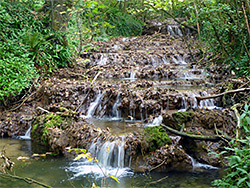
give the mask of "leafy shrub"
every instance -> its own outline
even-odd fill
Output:
[[[220,154],[225,154],[225,153],[229,155],[230,156],[226,157],[229,161],[228,168],[227,166],[226,173],[222,179],[216,180],[213,183],[214,186],[219,187],[229,187],[231,188],[250,187],[250,127],[249,129],[250,123],[250,115],[249,106],[245,104],[245,110],[244,110],[242,115],[241,116],[241,125],[243,129],[243,135],[244,137],[238,140],[235,139],[231,141],[231,146],[229,147],[225,147],[225,149],[227,149]]]
[[[46,28],[46,23],[50,20],[48,14],[40,14],[33,10],[40,8],[44,2],[40,0],[33,1],[28,3],[24,1],[14,1],[2,0],[0,3],[0,82],[0,101],[9,99],[7,98],[13,96],[20,94],[22,90],[29,87],[32,79],[38,76],[37,72],[44,73],[49,73],[59,67],[66,67],[71,61],[72,53],[68,47],[62,33],[52,31]]]
[[[8,97],[14,96],[20,94],[22,90],[29,87],[30,85],[30,80],[36,77],[37,76],[36,71],[34,67],[34,65],[30,58],[26,57],[25,58],[25,53],[24,55],[19,57],[14,55],[15,54],[8,53],[4,55],[6,56],[0,59],[0,100],[4,100],[7,96]]]
[[[139,21],[129,14],[119,11],[119,9],[109,7],[106,13],[107,21],[107,22],[114,27],[110,28],[107,28],[106,30],[107,34],[111,35],[112,36],[135,36],[140,34],[142,30],[142,22]]]

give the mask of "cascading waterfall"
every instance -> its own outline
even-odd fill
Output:
[[[99,62],[96,63],[99,65],[106,65],[108,60],[108,58],[106,54],[102,55],[101,56],[101,57],[99,61]]]
[[[163,64],[169,64],[169,62],[164,56],[162,59]]]
[[[211,165],[201,163],[197,161],[192,157],[189,155],[187,155],[190,159],[192,163],[193,169],[198,169],[196,168],[200,169],[215,170],[219,169],[218,168]]]
[[[205,107],[209,109],[213,109],[217,107],[214,105],[214,99],[204,99],[206,100],[201,100],[200,103],[200,108],[204,108]],[[208,96],[207,92],[206,91],[202,91],[201,96]]]
[[[187,96],[189,97],[182,96],[182,106],[180,110],[178,111],[186,111],[188,108],[188,104],[189,104],[191,108],[195,109],[196,108],[201,108],[212,109],[217,108],[214,104],[214,99],[209,99],[201,100],[199,104],[196,98],[197,97],[203,96],[207,96],[208,95],[206,91],[201,91],[200,94],[193,92],[187,92]]]
[[[135,75],[137,74],[135,72],[131,71],[130,74],[130,78],[129,79],[133,81],[134,80],[136,80]]]
[[[26,140],[30,140],[31,138],[31,128],[32,130],[31,122],[29,122],[29,127],[24,136],[19,136],[18,138]]]
[[[181,31],[178,26],[170,26],[170,24],[167,28],[167,30],[171,35],[175,36],[176,35],[182,37],[183,35]]]
[[[176,64],[176,65],[187,65],[187,62],[184,59],[184,58],[178,55],[177,55],[177,57],[175,58],[175,57],[172,57],[172,60],[174,62],[174,64]],[[177,58],[177,59],[176,58]]]
[[[163,119],[163,118],[161,115],[155,118],[154,119],[152,123],[149,123],[144,126],[146,127],[153,127],[158,126],[162,123]]]
[[[123,78],[126,80],[135,81],[136,80],[135,75],[136,77],[136,72],[135,71],[131,71],[130,73],[130,77],[128,78]]]
[[[172,27],[171,26],[167,26],[167,30],[170,34],[174,36],[175,34]]]
[[[120,95],[122,93],[119,92],[117,96],[116,102],[114,104],[112,110],[112,120],[120,120],[121,118],[121,114],[119,110],[118,111],[118,106],[119,106],[121,102]]]
[[[129,167],[125,167],[125,150],[124,146],[125,144],[124,137],[122,136],[117,139],[113,141],[106,141],[104,144],[99,138],[94,144],[94,141],[91,145],[88,151],[94,156],[96,157],[98,161],[98,165],[94,162],[93,161],[89,162],[88,160],[85,160],[81,162],[77,161],[78,162],[73,162],[69,168],[69,170],[74,172],[76,173],[74,177],[77,177],[83,175],[90,174],[94,174],[98,179],[98,177],[102,177],[110,175],[117,177],[130,174],[134,174],[132,173]],[[129,163],[129,157],[127,163],[128,165]]]
[[[86,116],[83,117],[87,118],[92,118],[94,114],[96,109],[99,105],[103,96],[103,93],[99,92],[94,102],[93,101],[90,105]]]
[[[122,137],[122,140],[116,140],[111,142],[109,141],[105,142],[99,149],[98,147],[94,148],[92,147],[95,151],[93,152],[102,166],[106,168],[111,167],[125,168],[124,167],[125,152],[124,147],[125,143]]]
[[[176,35],[180,36],[181,38],[183,36],[182,31],[178,28],[180,27],[176,26],[174,28]]]
[[[182,96],[182,108],[178,111],[183,111],[183,112],[187,110],[188,106],[187,100],[186,100],[185,96]]]
[[[151,56],[151,61],[153,66],[155,66],[160,64],[160,62],[157,56]]]

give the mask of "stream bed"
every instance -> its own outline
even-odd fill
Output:
[[[211,187],[211,181],[220,177],[220,170],[211,170],[199,169],[188,171],[183,171],[179,170],[161,173],[155,173],[153,172],[149,174],[138,173],[134,173],[129,168],[121,169],[113,169],[108,172],[112,171],[116,173],[120,183],[115,182],[114,180],[110,178],[103,184],[103,180],[102,176],[99,172],[98,168],[93,165],[89,165],[82,161],[74,161],[64,157],[54,156],[49,156],[45,158],[33,158],[23,161],[16,159],[19,157],[30,157],[35,153],[41,153],[45,152],[41,146],[35,145],[30,140],[8,139],[1,139],[0,144],[0,148],[5,147],[7,156],[16,163],[12,174],[23,177],[28,177],[44,183],[53,187],[90,187],[95,182],[96,185],[101,185],[105,186],[106,182],[110,187],[121,187],[125,188],[130,187],[178,187],[182,188],[187,187]],[[0,187],[41,187],[35,184],[28,184],[21,180],[17,180],[6,178],[1,178]],[[167,176],[168,178],[165,179],[156,183],[156,181]],[[92,173],[90,169],[94,170]]]
[[[225,145],[224,141],[220,139],[213,142],[209,139],[203,140],[201,136],[213,137],[219,130],[221,134],[233,135],[235,130],[234,114],[231,110],[222,108],[220,99],[208,98],[219,91],[215,85],[223,78],[202,65],[198,66],[200,57],[199,51],[194,48],[191,54],[184,41],[169,34],[155,34],[150,37],[146,36],[114,38],[107,42],[94,43],[98,50],[94,49],[87,53],[83,53],[72,68],[61,69],[52,77],[42,81],[34,96],[34,100],[30,99],[14,112],[6,111],[0,115],[0,136],[5,137],[12,137],[12,139],[0,139],[0,149],[5,149],[7,155],[15,164],[13,175],[28,177],[54,187],[91,187],[95,185],[103,187],[170,187],[174,188],[211,187],[211,181],[221,177],[221,161],[212,157],[209,153],[214,152],[219,153]],[[98,159],[98,164],[80,160],[75,161],[67,155],[66,150],[70,148],[84,148]],[[23,181],[1,178],[0,187],[39,187],[34,184],[28,184]],[[48,150],[39,145],[34,145],[35,142],[48,145],[50,151],[60,154],[55,156],[47,155],[43,156]],[[181,137],[182,133],[191,135],[192,139]],[[108,176],[118,177],[120,184]],[[190,36],[189,40],[196,44]],[[169,128],[167,132],[162,126]],[[13,137],[26,139],[13,139]]]

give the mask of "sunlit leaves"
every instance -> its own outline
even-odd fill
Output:
[[[120,183],[117,177],[115,177],[111,175],[109,175],[109,177],[116,181],[118,183]]]

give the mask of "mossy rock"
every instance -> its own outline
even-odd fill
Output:
[[[171,141],[171,140],[165,130],[162,126],[157,126],[155,127],[146,127],[144,130],[145,139],[147,146],[147,148],[145,148],[147,152],[154,151],[165,145],[170,143]]]
[[[191,121],[191,120],[193,116],[193,112],[189,112],[191,111],[187,112],[178,112],[171,114],[173,115],[168,114],[164,116],[163,117],[163,124],[164,124],[177,130],[180,130],[182,125],[187,123],[187,122]]]
[[[192,115],[192,113],[190,112],[177,112],[172,115],[175,120],[176,120],[178,124],[182,124],[185,123],[191,119]]]
[[[70,123],[71,121],[69,118],[63,117],[62,116],[55,113],[51,113],[49,114],[44,114],[40,116],[36,117],[35,122],[34,120],[31,136],[32,134],[32,139],[41,143],[41,142],[46,145],[47,143],[46,137],[49,131],[49,128],[56,128],[64,129],[65,124]]]

